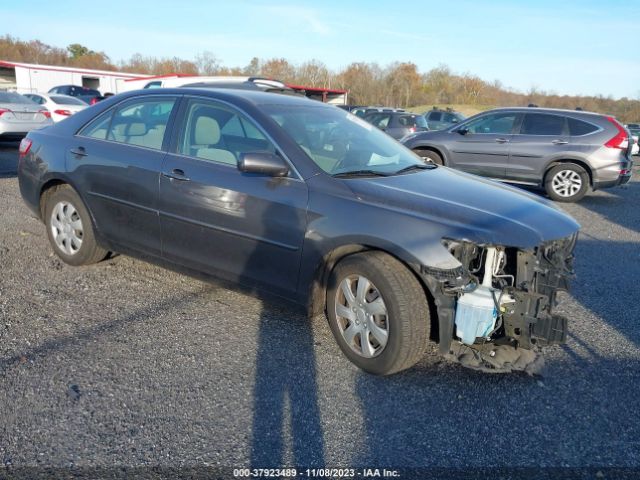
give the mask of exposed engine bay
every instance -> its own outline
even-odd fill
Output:
[[[480,245],[462,241],[443,240],[443,244],[452,256],[460,262],[460,266],[450,271],[424,267],[422,272],[437,282],[436,304],[439,316],[439,340],[441,353],[468,366],[493,371],[529,370],[541,361],[536,353],[543,347],[566,342],[567,319],[553,313],[558,291],[568,289],[568,282],[573,273],[573,251],[577,238],[576,234],[570,237],[545,243],[537,247],[526,250],[502,246]]]

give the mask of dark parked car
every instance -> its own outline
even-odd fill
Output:
[[[421,133],[405,138],[403,143],[428,161],[487,177],[513,183],[544,187],[548,195],[556,201],[570,202],[580,200],[591,188],[595,190],[627,183],[631,176],[631,144],[627,130],[615,118],[595,113],[571,110],[532,108],[525,107],[497,109],[478,114],[453,127],[442,131]]]
[[[364,120],[370,123],[381,130],[385,132],[392,137],[398,140],[406,136],[414,133],[428,130],[424,117],[422,115],[403,112],[376,112],[365,115]]]
[[[362,118],[370,114],[378,112],[405,112],[406,110],[398,108],[389,107],[373,106],[356,106],[350,110],[352,114]]]
[[[345,355],[363,370],[385,375],[409,368],[422,357],[430,338],[438,341],[442,354],[464,347],[460,361],[474,360],[502,369],[500,351],[513,352],[511,359],[542,346],[564,341],[567,321],[552,314],[557,289],[566,288],[578,224],[551,203],[516,189],[450,169],[424,164],[419,157],[364,121],[335,107],[300,97],[252,91],[178,88],[129,92],[108,99],[45,130],[30,133],[21,143],[18,173],[21,194],[31,211],[43,221],[54,252],[71,266],[99,262],[112,250],[177,264],[281,295],[307,306],[310,315],[326,312],[335,338]]]
[[[441,130],[464,121],[466,117],[460,113],[449,108],[443,110],[433,106],[433,109],[423,114],[429,130]]]
[[[93,105],[99,101],[100,101],[107,97],[102,96],[98,90],[76,85],[62,85],[50,89],[48,93],[60,94],[72,96],[82,100],[89,105]]]

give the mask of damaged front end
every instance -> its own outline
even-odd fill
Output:
[[[546,242],[536,247],[525,249],[492,245],[477,245],[470,242],[444,239],[442,244],[459,264],[455,268],[443,269],[423,266],[421,272],[434,295],[438,314],[438,337],[441,353],[470,367],[494,371],[529,370],[537,360],[536,352],[542,347],[565,342],[567,333],[567,319],[552,312],[557,302],[556,297],[559,290],[568,290],[568,282],[573,273],[573,251],[577,238],[577,232],[567,238]]]

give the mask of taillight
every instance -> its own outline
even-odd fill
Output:
[[[48,110],[44,109],[41,110],[40,109],[38,113],[44,114],[43,115],[47,118],[51,118],[51,114]]]
[[[0,116],[1,116],[6,113],[11,113],[11,110],[2,108],[0,108]]]
[[[72,114],[71,111],[67,110],[59,109],[57,110],[56,110],[53,112],[59,115],[68,116],[69,116]]]
[[[409,130],[412,134],[413,133],[416,131],[416,128],[414,127],[410,127]]]
[[[19,158],[22,158],[26,156],[30,150],[33,141],[27,138],[23,138],[20,143],[19,148]]]
[[[629,144],[628,141],[629,141],[626,130],[624,128],[615,118],[607,116],[607,120],[615,126],[618,131],[616,135],[605,143],[604,146],[610,148],[615,148],[625,150],[627,149]]]
[[[91,99],[89,103],[91,105],[95,105],[98,101],[98,99],[94,97],[94,98]]]

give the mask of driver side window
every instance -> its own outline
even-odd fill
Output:
[[[179,146],[179,153],[201,159],[235,166],[242,153],[265,152],[276,154],[276,149],[273,145],[250,120],[228,107],[204,100],[193,99],[189,101]]]
[[[467,124],[466,127],[469,132],[479,134],[511,134],[516,118],[517,114],[512,112],[506,112],[504,113],[496,113],[487,115],[477,119]]]

